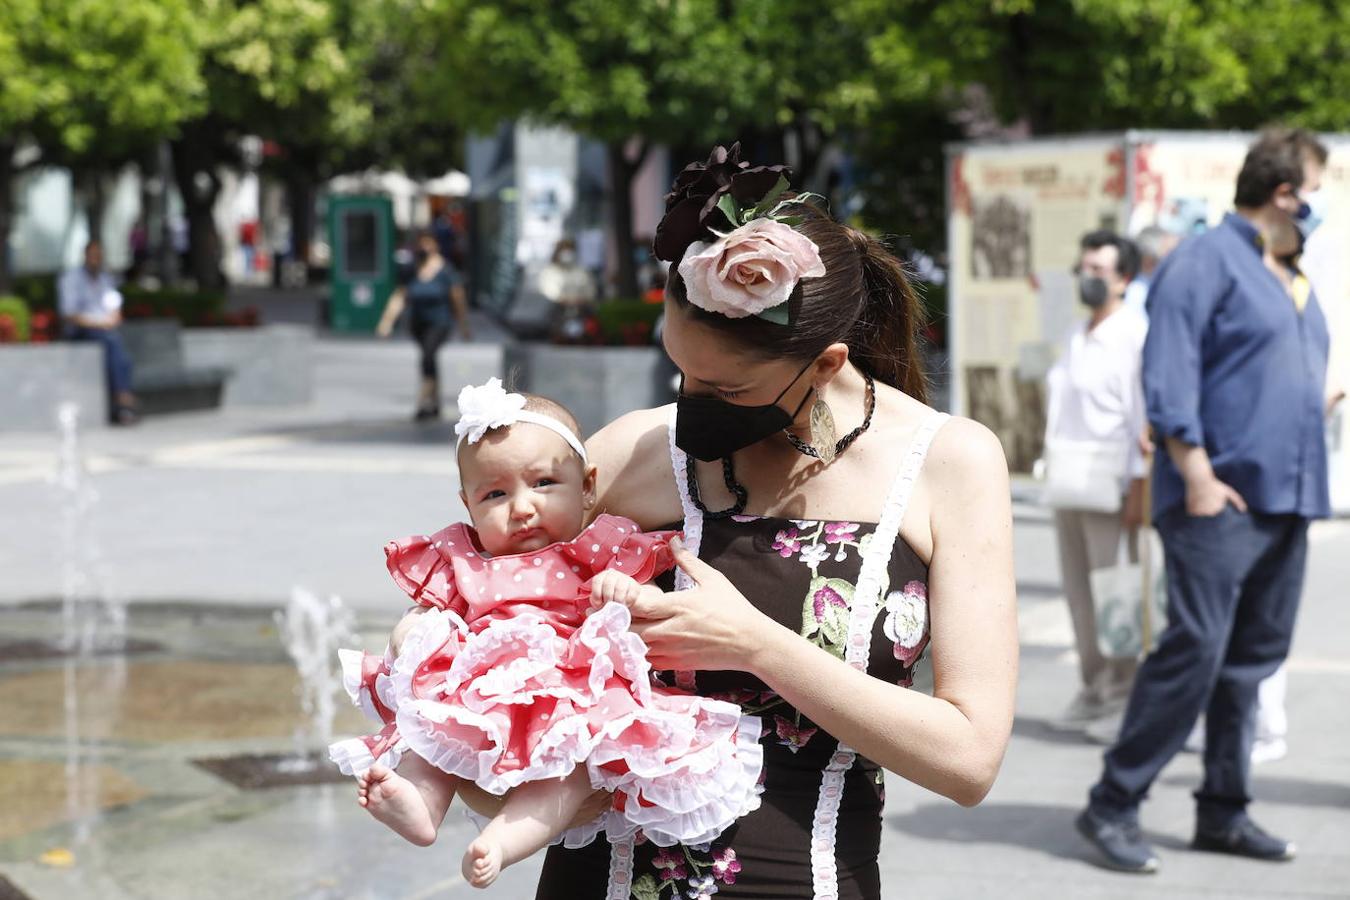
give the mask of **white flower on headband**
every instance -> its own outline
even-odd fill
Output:
[[[786,224],[770,218],[755,218],[710,243],[696,242],[689,245],[679,265],[679,272],[685,284],[688,300],[697,307],[735,319],[755,315],[780,323],[787,323],[786,308],[766,315],[767,311],[784,305],[801,278],[824,276],[826,270],[815,243]]]
[[[460,417],[455,426],[456,437],[471,444],[477,443],[489,430],[510,425],[518,420],[527,400],[522,394],[506,392],[499,378],[492,377],[485,384],[465,386],[459,393],[457,403]]]
[[[519,422],[531,423],[548,429],[560,435],[585,464],[587,455],[580,439],[571,429],[555,418],[525,409],[526,399],[522,394],[506,392],[499,378],[492,377],[483,385],[463,387],[457,401],[460,417],[454,426],[458,445],[466,442],[472,445],[481,440],[488,431],[513,425]]]

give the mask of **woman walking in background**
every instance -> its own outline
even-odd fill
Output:
[[[462,281],[452,262],[441,255],[434,235],[425,231],[417,239],[413,273],[406,283],[398,287],[391,296],[376,330],[380,337],[389,337],[396,320],[406,307],[410,308],[409,330],[420,351],[420,385],[414,420],[419,422],[439,418],[440,402],[437,354],[457,323],[462,340],[472,340],[466,296]]]

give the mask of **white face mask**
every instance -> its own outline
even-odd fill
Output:
[[[573,265],[576,261],[576,253],[572,250],[563,250],[558,253],[557,260],[559,264],[567,266]]]
[[[1298,212],[1294,217],[1294,221],[1306,240],[1325,219],[1329,205],[1329,196],[1324,190],[1320,189],[1303,194],[1300,198],[1301,204]]]

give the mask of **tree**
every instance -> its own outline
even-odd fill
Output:
[[[173,142],[173,169],[188,219],[191,272],[200,285],[220,284],[220,246],[212,211],[221,187],[218,171],[222,166],[239,164],[239,140],[254,134],[277,143],[282,154],[276,165],[288,184],[295,251],[303,259],[310,230],[313,186],[343,147],[357,140],[370,123],[370,107],[361,94],[364,78],[352,47],[361,45],[355,0],[195,0],[203,31],[203,66],[209,100],[205,114],[184,124]]]
[[[757,70],[766,64],[751,52],[741,18],[747,8],[769,9],[769,2],[726,4],[709,0],[633,0],[574,0],[568,3],[533,0],[436,0],[425,8],[427,28],[435,30],[443,47],[437,80],[446,108],[472,127],[487,130],[503,119],[523,118],[563,126],[606,145],[611,198],[611,222],[617,246],[618,291],[631,297],[638,293],[632,250],[631,182],[653,143],[708,145],[715,141],[731,142],[742,127],[773,124],[778,109],[763,89],[773,81]]]
[[[186,0],[8,0],[0,6],[0,292],[6,289],[11,276],[7,249],[11,223],[16,151],[25,144],[38,150],[25,165],[58,164],[73,168],[77,182],[86,186],[91,233],[97,235],[101,222],[101,176],[130,162],[184,119],[199,112],[205,99],[196,50],[196,33]]]

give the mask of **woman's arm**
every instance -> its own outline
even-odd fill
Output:
[[[394,323],[405,307],[405,299],[406,293],[404,287],[397,287],[391,295],[376,327],[376,334],[383,339],[391,334]]]
[[[1001,446],[988,430],[968,420],[953,420],[940,432],[923,476],[929,492],[934,546],[929,575],[931,651],[935,689],[932,697],[871,677],[759,613],[719,574],[681,549],[677,558],[699,585],[691,591],[665,595],[662,609],[635,605],[636,630],[648,643],[655,666],[679,668],[727,668],[748,670],[819,726],[883,767],[969,807],[985,797],[999,769],[1011,729],[1017,670],[1017,637],[1008,476]]]
[[[450,287],[450,301],[452,313],[455,317],[461,339],[467,341],[472,340],[473,335],[469,317],[466,291],[461,283],[457,282]]]

